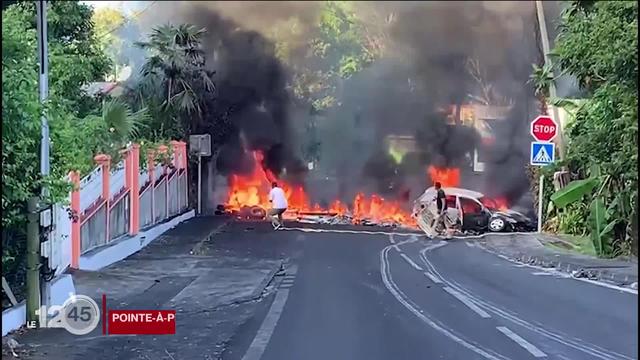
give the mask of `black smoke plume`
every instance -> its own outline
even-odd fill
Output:
[[[373,13],[392,20],[384,31],[386,52],[369,67],[349,79],[343,79],[338,86],[338,106],[319,117],[296,107],[286,86],[292,71],[276,60],[274,44],[264,34],[273,22],[295,16],[307,23],[315,21],[322,4],[316,2],[159,2],[153,16],[147,19],[148,28],[166,22],[188,22],[207,29],[207,61],[216,72],[217,95],[212,106],[232,109],[230,117],[233,131],[214,166],[224,174],[250,171],[252,163],[245,150],[262,150],[265,154],[265,164],[275,173],[298,173],[301,180],[306,173],[299,159],[299,146],[306,141],[303,129],[312,117],[317,124],[317,131],[321,144],[321,155],[319,167],[305,177],[314,200],[351,199],[356,191],[374,191],[390,196],[405,196],[408,188],[413,196],[428,186],[427,165],[459,167],[463,169],[463,185],[498,196],[507,196],[512,203],[517,201],[529,190],[524,168],[528,157],[528,122],[536,112],[532,88],[527,82],[532,64],[537,62],[538,51],[535,36],[535,11],[533,3],[510,1],[444,2],[355,2],[358,15],[367,16]],[[475,149],[482,148],[479,133],[472,128],[448,125],[444,110],[451,106],[469,103],[486,93],[488,83],[496,103],[509,99],[512,109],[505,120],[491,122],[497,145],[484,158],[486,168],[483,174],[474,173],[470,167]],[[398,164],[389,153],[385,139],[390,135],[414,136],[418,152],[406,154]],[[476,61],[481,71],[483,85],[469,71],[470,60]],[[299,41],[299,49],[293,43],[291,53],[304,53],[305,41]],[[331,187],[318,180],[330,179]],[[302,57],[296,66],[306,66]]]

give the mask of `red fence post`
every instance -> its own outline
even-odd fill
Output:
[[[169,197],[168,190],[168,177],[167,164],[163,162],[162,166],[163,170],[163,174],[165,177],[164,181],[165,197],[165,220],[168,216],[168,209],[169,211],[168,204]],[[158,146],[158,153],[165,155],[168,154],[168,147],[166,145],[162,145]]]
[[[188,169],[188,162],[187,143],[180,140],[180,146],[182,158],[182,162],[183,176],[185,180],[184,199],[185,203],[184,204],[184,208],[180,209],[181,210],[188,208],[189,202],[188,190],[189,186]]]
[[[139,215],[139,168],[138,164],[139,150],[139,145],[135,144],[120,152],[123,154],[125,166],[125,187],[129,194],[129,235],[135,235],[138,233]]]
[[[155,170],[155,150],[151,149],[147,151],[147,172],[148,170],[150,185],[149,183],[150,189],[146,191],[151,191],[151,219],[152,217],[151,223],[153,224],[155,221],[155,174],[154,176]]]
[[[131,178],[130,191],[130,232],[129,230],[130,235],[135,235],[139,232],[140,222],[139,220],[140,216],[140,193],[139,178],[140,174],[139,155],[140,146],[137,144],[133,144],[130,149],[129,156],[128,158],[131,165],[130,174]]]
[[[172,153],[174,154],[172,162],[173,166],[177,169],[181,168],[182,161],[181,156],[181,143],[178,141],[174,140],[170,141]]]
[[[172,151],[174,155],[173,164],[176,174],[176,180],[177,184],[176,188],[178,193],[171,195],[176,197],[177,207],[179,213],[182,210],[180,206],[181,206],[180,184],[181,180],[181,176],[183,176],[183,171],[180,169],[183,169],[185,164],[185,160],[183,152],[183,142],[174,140],[169,143],[171,143]]]
[[[81,250],[80,211],[80,177],[78,171],[73,171],[68,174],[73,187],[71,194],[71,214],[72,218],[71,229],[71,268],[75,269],[79,269],[79,262]]]
[[[109,230],[110,206],[110,168],[111,156],[104,154],[99,154],[94,157],[94,161],[102,168],[102,197],[105,202],[106,225],[105,232],[105,243],[108,243],[110,238],[109,236],[110,228]]]

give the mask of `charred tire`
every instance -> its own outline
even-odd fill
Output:
[[[267,215],[265,210],[262,208],[258,206],[255,206],[251,208],[251,216],[258,219],[265,219],[266,215]]]
[[[488,226],[490,232],[503,232],[506,227],[506,221],[503,219],[499,217],[495,217],[490,219]]]

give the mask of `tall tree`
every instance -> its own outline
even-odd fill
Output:
[[[601,217],[589,218],[587,212],[580,214],[581,228],[589,231],[601,255],[612,255],[619,251],[628,251],[631,246],[637,253],[637,234],[632,231],[633,221],[637,216],[638,175],[637,171],[638,149],[637,139],[638,133],[638,3],[634,1],[616,1],[594,2],[576,1],[571,3],[564,13],[559,36],[553,51],[563,71],[575,77],[588,98],[577,107],[573,122],[567,128],[568,139],[566,160],[573,172],[582,178],[595,177],[601,180],[601,184],[593,196],[584,198],[583,208],[601,210],[606,204],[604,220],[610,225],[605,227]]]
[[[193,84],[200,80],[207,91],[214,91],[214,84],[210,77],[212,74],[204,68],[205,62],[204,53],[202,49],[202,38],[205,33],[205,29],[197,29],[194,25],[183,24],[176,27],[172,25],[164,25],[153,30],[149,37],[149,41],[136,43],[142,48],[150,51],[151,55],[141,71],[144,76],[160,75],[165,84],[167,104],[171,104],[177,99],[183,100],[178,104],[186,111],[190,112],[196,110],[200,110]]]
[[[83,86],[102,79],[109,69],[109,59],[101,50],[97,43],[91,18],[92,12],[91,8],[78,2],[49,2],[48,14],[49,36],[49,100],[44,107],[40,105],[38,94],[38,81],[36,27],[36,14],[34,2],[21,2],[8,6],[2,13],[2,86],[2,167],[2,214],[3,272],[11,284],[20,286],[25,247],[24,235],[26,222],[25,203],[29,197],[39,194],[39,189],[45,181],[49,181],[53,201],[68,194],[68,188],[62,186],[60,179],[70,170],[92,165],[92,154],[77,151],[96,138],[85,133],[79,122],[82,117],[99,111],[99,103],[83,92]],[[40,118],[45,111],[48,117],[51,134],[51,179],[43,179],[39,171]]]
[[[164,99],[162,103],[166,109],[173,109],[182,119],[182,128],[188,135],[194,128],[194,124],[190,121],[193,115],[201,118],[202,108],[203,92],[210,93],[214,92],[215,88],[212,78],[215,73],[206,68],[204,53],[202,49],[202,40],[206,29],[199,29],[189,24],[182,24],[177,26],[165,25],[153,29],[147,41],[136,43],[139,47],[148,51],[149,55],[141,71],[144,82],[141,86],[141,91],[152,96],[162,95]],[[162,89],[162,94],[158,93],[156,89]]]

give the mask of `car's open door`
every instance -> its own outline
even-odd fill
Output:
[[[463,230],[467,230],[480,231],[486,228],[488,223],[488,217],[481,203],[474,199],[463,197],[458,197],[462,215]]]

